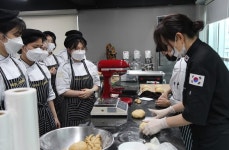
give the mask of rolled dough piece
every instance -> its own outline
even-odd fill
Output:
[[[133,118],[137,118],[137,119],[145,117],[145,111],[141,109],[137,109],[132,112],[132,116]]]
[[[147,84],[143,85],[142,85],[140,90],[141,92],[148,91],[153,91],[153,89],[151,85],[145,85]]]
[[[135,99],[135,103],[140,104],[141,102],[141,100],[139,99]]]
[[[163,88],[160,87],[156,87],[155,90],[155,92],[165,93],[164,92]]]

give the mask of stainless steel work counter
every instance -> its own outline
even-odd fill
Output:
[[[96,127],[105,129],[111,132],[115,138],[115,140],[113,144],[109,149],[110,150],[117,150],[119,145],[124,142],[133,141],[144,141],[149,142],[152,138],[156,136],[161,143],[164,142],[169,142],[175,146],[178,150],[185,150],[185,148],[183,142],[181,138],[181,134],[179,128],[175,128],[165,129],[158,133],[158,134],[151,136],[144,136],[140,133],[139,132],[139,124],[141,123],[142,119],[133,119],[131,116],[131,112],[136,109],[141,109],[145,110],[146,114],[146,116],[150,116],[151,115],[147,108],[155,108],[154,100],[152,101],[144,101],[143,100],[141,104],[132,103],[129,107],[128,112],[128,116],[125,118],[106,117],[98,119],[93,119],[92,123],[93,122],[94,122]],[[101,123],[100,126],[96,126],[97,121],[102,121],[106,122],[107,119],[109,123],[109,126],[105,123]],[[132,96],[133,100],[136,98],[136,94],[135,96]],[[123,124],[119,125],[120,121],[122,123],[123,121]]]

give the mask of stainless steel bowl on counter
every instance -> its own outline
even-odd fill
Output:
[[[72,144],[79,141],[83,141],[86,137],[92,134],[97,135],[97,134],[101,135],[102,141],[102,146],[103,150],[105,150],[109,148],[113,143],[114,142],[114,138],[111,133],[105,130],[91,127],[83,126],[79,126],[75,127],[67,127],[54,130],[49,132],[45,134],[40,137],[40,146],[42,150],[68,150],[68,147]]]

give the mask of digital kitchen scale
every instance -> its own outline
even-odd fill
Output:
[[[94,116],[127,116],[128,114],[128,104],[125,102],[121,101],[121,99],[119,98],[108,98],[106,99],[102,99],[104,100],[99,99],[95,102],[94,106],[91,112],[91,116],[93,117]]]

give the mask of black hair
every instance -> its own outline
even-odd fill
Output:
[[[22,38],[24,45],[26,45],[30,43],[34,42],[41,38],[43,43],[44,39],[45,41],[45,36],[40,30],[32,29],[25,29],[22,33]]]
[[[74,34],[78,34],[79,36],[83,36],[82,32],[81,32],[77,30],[70,30],[66,32],[65,35],[65,36],[69,36]]]
[[[154,31],[154,39],[156,43],[158,42],[158,38],[161,38],[161,35],[166,41],[170,40],[174,42],[176,33],[179,32],[185,34],[190,38],[194,38],[193,37],[198,35],[199,31],[200,31],[203,29],[204,25],[203,21],[194,21],[194,22],[185,15],[181,14],[176,14],[172,15],[169,15],[164,18],[158,26],[161,26],[158,32],[160,33],[155,33]],[[156,35],[156,37],[155,34],[159,34],[160,36],[160,37]]]
[[[24,29],[26,29],[26,25],[24,21],[20,18],[16,17],[17,18],[14,18],[8,21],[4,22],[0,22],[0,32],[4,34],[8,34],[6,33],[8,32],[14,28],[16,27],[18,30],[20,34],[21,34]]]
[[[163,43],[161,39],[161,35],[160,34],[162,26],[160,23],[156,28],[154,32],[154,39],[156,46],[156,52],[167,51],[167,46],[164,44]]]
[[[53,41],[53,42],[55,45],[56,47],[56,36],[53,32],[49,31],[44,31],[43,34],[47,37],[48,36],[52,37]]]
[[[73,34],[71,35],[70,35],[65,38],[64,45],[66,48],[72,49],[76,47],[78,47],[76,46],[80,43],[82,43],[85,48],[86,48],[87,43],[85,39],[81,36],[77,34]]]

